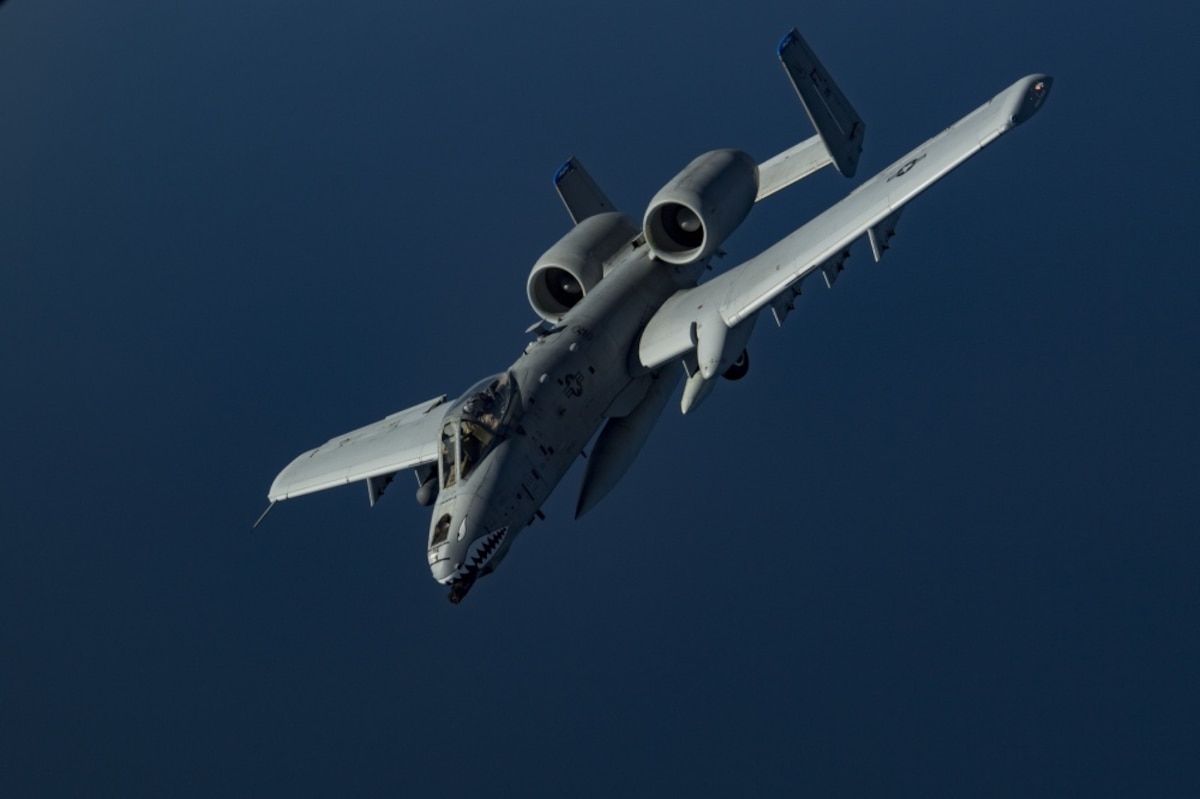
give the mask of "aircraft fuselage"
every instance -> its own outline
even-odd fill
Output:
[[[434,578],[451,587],[451,600],[460,600],[478,577],[493,571],[509,550],[516,536],[533,520],[557,485],[608,417],[629,415],[642,403],[655,377],[639,365],[635,350],[639,334],[654,313],[676,290],[695,284],[703,266],[674,267],[652,259],[638,237],[612,262],[608,274],[553,329],[540,335],[505,373],[515,388],[512,407],[498,423],[495,439],[469,475],[446,484],[452,459],[443,458],[439,476],[442,487],[432,513],[428,559]],[[448,429],[472,396],[470,391],[446,412]]]

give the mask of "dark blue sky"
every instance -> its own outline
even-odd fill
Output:
[[[5,796],[424,795],[1194,795],[1200,791],[1200,545],[1198,539],[1200,332],[1195,244],[1196,16],[1190,3],[1090,4],[1085,13],[1046,3],[607,3],[583,11],[552,3],[321,3],[14,0],[0,7],[0,363],[7,389],[0,523],[0,789]],[[578,154],[613,199],[636,217],[656,189],[700,151],[735,145],[763,160],[810,132],[774,55],[777,39],[798,24],[869,124],[859,182],[824,173],[763,204],[727,244],[731,264],[755,253],[1022,75],[1045,70],[1057,78],[1046,110],[912,204],[882,265],[860,249],[835,290],[807,293],[784,329],[758,327],[749,378],[720,388],[694,417],[671,408],[625,482],[584,521],[570,522],[579,473],[573,473],[500,570],[454,608],[430,577],[423,554],[429,518],[400,484],[373,510],[360,485],[283,504],[252,537],[272,477],[296,454],[334,435],[502,369],[519,355],[532,314],[523,295],[528,267],[570,224],[549,182],[561,161]]]

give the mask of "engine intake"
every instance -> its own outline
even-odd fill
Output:
[[[607,212],[583,219],[535,262],[527,282],[527,293],[531,306],[546,321],[557,322],[587,294],[604,276],[605,265],[625,244],[638,235],[638,228],[632,220],[618,212]]]
[[[643,227],[647,243],[656,258],[675,266],[708,259],[745,218],[754,204],[758,191],[758,169],[753,159],[743,151],[732,149],[710,151],[695,159],[659,191],[651,201],[645,215]]]

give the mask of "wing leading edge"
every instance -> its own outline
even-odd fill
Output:
[[[380,421],[334,438],[326,443],[295,458],[275,479],[268,492],[271,503],[358,481],[381,477],[436,461],[439,429],[444,414],[435,411],[447,401],[444,395],[416,406],[393,414]]]
[[[833,276],[853,241],[868,235],[875,251],[894,227],[895,218],[906,203],[1007,131],[1027,120],[1040,108],[1049,93],[1052,78],[1039,74],[1021,79],[946,130],[908,153],[851,193],[847,197],[762,253],[697,287],[677,293],[663,305],[646,326],[639,343],[639,359],[645,368],[654,368],[688,353],[699,344],[697,331],[706,330],[721,337],[796,286],[809,273],[828,264]],[[724,325],[712,325],[717,314]]]

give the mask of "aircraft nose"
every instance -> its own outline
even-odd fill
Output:
[[[437,582],[450,588],[448,598],[452,604],[459,604],[474,585],[479,575],[479,569],[464,567],[462,563],[448,558],[434,561],[430,565],[432,575]]]
[[[453,546],[430,552],[429,566],[434,579],[445,585],[471,584],[480,576],[491,571],[499,559],[503,557],[503,547],[509,535],[509,527],[505,526],[466,539],[465,547]]]
[[[446,583],[455,573],[457,566],[453,561],[447,558],[447,559],[438,560],[430,564],[432,575],[435,580],[440,583]]]

